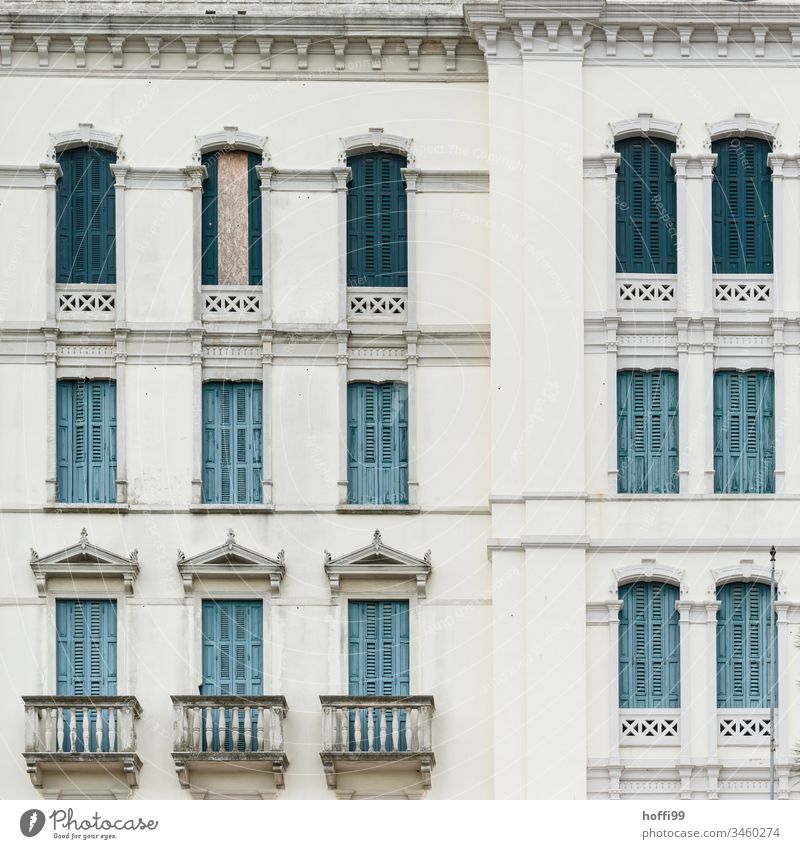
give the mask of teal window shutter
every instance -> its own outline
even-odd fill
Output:
[[[712,235],[714,274],[773,274],[773,239],[772,235],[773,205],[771,174],[768,158],[771,148],[766,140],[754,138],[731,138],[714,141],[712,151],[717,157],[712,188]]]
[[[247,600],[225,601],[203,600],[202,607],[202,677],[201,695],[263,695],[263,619],[262,602]],[[226,710],[225,728],[229,729],[224,740],[220,739],[220,709],[212,709],[212,738],[204,741],[206,749],[232,751],[234,747],[232,736],[232,709]],[[245,745],[244,732],[245,720],[251,723],[251,746],[253,751],[257,750],[257,712],[240,710],[239,727],[242,731],[234,748],[244,751]]]
[[[368,695],[401,696],[410,694],[409,629],[409,609],[407,601],[349,601],[348,608],[349,695]],[[407,749],[405,734],[405,711],[398,711],[396,717],[388,712],[386,726],[387,750],[391,752],[392,725],[395,720],[399,723],[399,751]],[[355,741],[355,711],[350,711],[350,750],[368,750],[366,711],[361,711],[362,740]]]
[[[86,283],[91,284],[116,284],[116,250],[115,197],[114,178],[110,167],[116,160],[115,152],[85,147],[62,151],[57,158],[63,172],[56,191],[56,282],[60,284]]]
[[[619,626],[619,703],[621,708],[676,708],[680,706],[680,663],[679,620],[676,608],[678,590],[674,585],[641,581],[619,587],[619,597],[622,602]]]
[[[407,385],[397,383],[376,384],[359,382],[348,384],[348,501],[355,504],[408,504],[408,414]]]
[[[617,272],[632,274],[677,274],[676,186],[671,156],[675,151],[675,142],[656,138],[635,137],[616,142],[616,150],[620,157],[616,186],[616,240]]]
[[[714,439],[715,493],[774,493],[774,474],[775,468],[774,377],[771,372],[763,371],[735,372],[737,371],[716,371],[714,378]]]
[[[57,695],[76,696],[90,695],[99,696],[112,696],[117,694],[117,623],[116,602],[112,600],[56,600],[56,675]],[[113,751],[117,742],[109,736],[109,710],[92,711],[75,711],[78,734],[75,751],[83,751],[82,732],[84,722],[89,722],[89,751],[97,751],[96,723],[102,723],[100,751]],[[69,710],[65,714],[64,740],[59,741],[61,750],[70,752],[69,727]]]
[[[664,370],[650,372],[627,370],[617,373],[617,418],[618,492],[623,493],[678,493],[678,374]]]
[[[262,384],[254,382],[208,382],[203,385],[203,499],[205,503],[260,503],[262,498]]]
[[[207,172],[207,177],[203,182],[201,208],[201,276],[202,285],[218,285],[218,190],[217,167],[218,159],[216,153],[207,153],[202,158],[202,163]]]
[[[57,500],[66,503],[114,503],[116,499],[116,383],[105,380],[66,380],[58,382],[56,399],[57,405],[56,417],[57,421],[56,447],[57,461]]]
[[[406,157],[382,152],[348,156],[348,165],[353,171],[347,194],[347,286],[378,286],[407,287],[408,270],[407,249],[408,234],[407,225],[407,199],[401,171],[406,165]]]
[[[769,585],[752,582],[735,582],[717,588],[717,598],[720,604],[717,616],[717,702],[719,708],[770,708],[771,677],[769,644],[771,603]],[[775,638],[772,656],[777,664],[777,627],[774,628]],[[776,689],[773,700],[776,707],[778,694]]]
[[[262,239],[262,196],[259,177],[256,169],[261,163],[261,157],[252,153],[248,155],[248,218],[249,248],[249,285],[263,285]]]

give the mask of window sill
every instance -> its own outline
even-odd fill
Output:
[[[259,504],[190,504],[189,509],[190,513],[206,514],[218,514],[232,513],[241,514],[246,513],[261,514],[274,513],[274,505],[261,503]]]
[[[335,510],[340,513],[395,514],[416,514],[420,513],[420,507],[417,505],[376,505],[338,504]]]
[[[108,513],[112,514],[121,513],[126,513],[130,510],[130,505],[126,503],[57,503],[47,503],[42,508],[44,512],[68,513]]]

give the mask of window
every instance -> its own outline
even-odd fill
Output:
[[[406,287],[408,280],[407,241],[407,200],[401,170],[406,167],[406,157],[382,152],[348,156],[348,166],[353,170],[347,196],[347,286],[369,286]]]
[[[348,610],[349,695],[408,696],[410,684],[409,669],[409,606],[407,601],[349,601]],[[406,736],[405,731],[406,711],[398,711],[395,719],[391,711],[385,713],[386,723],[386,751],[392,751],[392,722],[398,721],[398,748],[402,751],[406,749]],[[369,751],[367,711],[362,709],[361,723],[362,735],[358,751]],[[355,711],[350,711],[350,751],[356,751],[355,728]],[[375,710],[374,725],[379,728],[379,712]]]
[[[615,147],[620,156],[616,187],[616,238],[617,272],[631,274],[677,274],[676,188],[671,156],[675,151],[675,142],[662,139],[638,137],[618,141]]]
[[[717,371],[714,378],[714,439],[715,493],[774,493],[774,380],[771,371]]]
[[[114,177],[110,167],[116,160],[116,154],[107,150],[84,147],[59,152],[58,161],[63,174],[58,182],[56,200],[56,283],[61,284],[116,284],[115,209]]]
[[[112,600],[56,600],[56,668],[57,696],[112,696],[117,694],[117,631],[116,602]],[[110,709],[96,710],[75,710],[76,739],[73,744],[70,738],[71,710],[65,708],[62,751],[84,751],[83,722],[90,722],[88,737],[90,751],[110,751],[113,747],[110,740],[115,738],[113,729],[117,723],[116,716],[110,717]],[[97,736],[97,722],[101,722],[99,747]]]
[[[261,601],[222,601],[204,600],[202,604],[202,678],[201,695],[221,696],[236,695],[263,695],[263,618]],[[212,751],[232,751],[233,709],[226,709],[223,724],[225,740],[220,740],[220,708],[203,709],[202,726],[207,728],[207,710],[211,712],[212,729],[210,747]],[[258,743],[257,712],[248,710],[251,726],[250,737],[253,750],[257,751]],[[246,709],[240,709],[237,728],[244,728]],[[246,735],[237,735],[237,749],[244,751]],[[204,738],[204,749],[209,747]]]
[[[714,141],[711,151],[717,155],[712,192],[712,230],[714,274],[773,274],[772,219],[773,211],[771,173],[768,163],[770,144],[765,140],[754,138],[731,138]]]
[[[203,502],[208,503],[233,504],[260,503],[262,498],[262,386],[255,382],[207,382],[203,386]]]
[[[397,383],[350,383],[348,387],[348,502],[354,504],[408,504],[408,418],[406,385]]]
[[[670,371],[656,371],[648,372],[631,370],[619,372],[617,376],[617,406],[618,488],[619,493],[678,493],[678,374]]]
[[[770,687],[771,677],[769,643],[771,601],[769,584],[737,582],[723,585],[717,589],[717,598],[720,603],[717,619],[717,702],[719,708],[770,708]],[[777,628],[775,628],[773,659],[777,663]],[[775,705],[778,698],[775,691]]]
[[[263,277],[262,262],[262,228],[260,183],[257,171],[262,159],[259,155],[242,151],[218,151],[203,155],[202,164],[207,168],[207,177],[203,184],[201,222],[202,230],[202,249],[201,272],[203,285],[261,285]]]
[[[61,380],[57,384],[57,501],[68,503],[112,503],[116,501],[116,384],[108,380]]]
[[[678,599],[678,588],[669,584],[641,581],[620,587],[619,597],[623,604],[620,614],[619,637],[619,696],[621,708],[676,708],[680,706],[680,667],[678,614],[675,606]]]

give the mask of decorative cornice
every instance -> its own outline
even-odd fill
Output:
[[[665,138],[676,142],[681,123],[642,114],[634,118],[621,120],[609,124],[612,136],[615,141],[638,136],[651,136]]]
[[[95,129],[93,123],[82,123],[77,127],[50,134],[51,145],[47,155],[51,160],[55,159],[55,155],[60,151],[82,146],[96,147],[116,151],[118,155],[118,161],[125,157],[119,149],[122,136],[116,133]]]
[[[194,165],[200,164],[201,156],[205,153],[222,150],[246,150],[262,156],[262,165],[266,166],[270,165],[269,156],[266,149],[267,137],[247,132],[240,131],[237,126],[227,126],[222,130],[203,135],[195,136],[195,150],[193,154]]]
[[[751,118],[749,114],[741,114],[732,118],[706,124],[710,141],[724,138],[735,137],[754,136],[774,142],[779,124]]]
[[[414,156],[411,150],[413,139],[408,138],[384,132],[382,128],[370,128],[369,132],[341,138],[342,151],[339,157],[340,165],[346,165],[348,156],[371,152],[375,150],[383,150],[405,156],[409,167],[414,164]]]

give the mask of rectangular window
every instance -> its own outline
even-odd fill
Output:
[[[617,437],[618,459],[618,492],[623,493],[678,493],[678,374],[666,370],[649,372],[631,370],[619,372],[617,378]]]
[[[254,382],[207,382],[203,386],[203,503],[235,504],[262,503],[262,384]]]
[[[116,499],[116,384],[108,380],[61,380],[57,385],[57,501],[68,503],[114,503]]]
[[[770,371],[717,371],[714,377],[714,439],[715,493],[774,493],[774,425],[774,378]]]
[[[348,387],[348,502],[354,504],[408,504],[408,418],[407,385],[398,383],[350,383]]]

